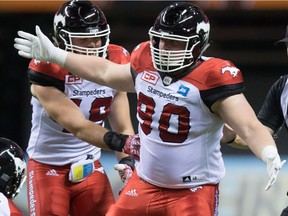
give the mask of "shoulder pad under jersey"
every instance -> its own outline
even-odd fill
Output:
[[[108,49],[108,59],[113,62],[115,63],[122,64],[126,64],[130,62],[130,54],[124,47],[117,45],[113,44],[109,44]]]
[[[132,69],[138,73],[143,72],[144,70],[148,71],[146,70],[156,71],[156,70],[153,66],[151,54],[150,49],[150,42],[148,41],[140,43],[138,46],[137,45],[134,49],[131,54],[131,61],[130,59]]]
[[[190,73],[182,79],[191,82],[199,88],[199,90],[205,90],[218,87],[227,85],[243,83],[244,82],[242,74],[240,70],[230,61],[217,58],[209,58],[203,62],[196,68]]]

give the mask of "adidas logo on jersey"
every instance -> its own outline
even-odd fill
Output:
[[[138,195],[136,189],[132,189],[134,190],[130,190],[126,192],[126,195],[134,197],[137,197]]]
[[[183,177],[182,178],[183,182],[191,182],[191,176],[185,176]]]
[[[183,182],[186,183],[184,182],[189,182],[203,180],[205,179],[205,176],[203,175],[194,175],[192,176],[186,176],[182,177]]]
[[[59,174],[55,171],[57,170],[52,169],[50,170],[46,173],[46,176],[59,176]]]

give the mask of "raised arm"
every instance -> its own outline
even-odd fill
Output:
[[[100,57],[83,55],[68,52],[54,46],[52,42],[43,34],[38,26],[36,26],[36,36],[26,32],[18,31],[18,36],[21,38],[15,38],[15,42],[14,47],[18,50],[18,54],[23,57],[28,58],[34,58],[46,62],[52,62],[57,64],[66,69],[70,72],[92,82],[99,83],[97,84],[108,86],[117,90],[125,92],[134,92],[134,84],[130,70],[130,64],[123,65],[114,63],[105,59]]]
[[[65,62],[63,67],[72,73],[92,82],[98,83],[98,84],[110,87],[119,91],[128,92],[134,92],[134,83],[132,79],[132,76],[130,72],[130,64],[117,64],[100,57],[92,56],[81,55],[64,51],[64,55],[68,54],[67,55]],[[60,50],[61,55],[64,50]],[[60,51],[57,48],[56,51]]]

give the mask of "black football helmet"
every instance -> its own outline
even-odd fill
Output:
[[[189,66],[196,62],[197,60],[208,47],[209,46],[209,42],[210,22],[202,9],[190,3],[184,2],[175,2],[163,10],[157,17],[153,27],[151,27],[149,31],[150,41],[150,45],[154,67],[160,72],[168,73],[178,71],[178,70]],[[186,43],[186,46],[184,50],[159,50],[159,43],[160,39],[164,39],[182,41]]]
[[[107,54],[107,49],[109,42],[110,28],[108,24],[105,16],[102,10],[95,5],[94,5],[89,1],[75,0],[65,2],[62,6],[57,12],[54,17],[54,40],[59,47],[68,51],[75,52],[88,55],[94,55],[101,56],[105,59]],[[90,48],[79,46],[73,45],[72,38],[93,38],[96,37],[101,37],[102,46],[98,48]]]
[[[26,168],[26,164],[23,151],[14,141],[4,138],[0,137],[0,192],[4,194],[7,198],[12,199],[18,194],[22,186],[26,179],[26,175],[25,172]]]

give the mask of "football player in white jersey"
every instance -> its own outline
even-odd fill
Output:
[[[33,215],[90,216],[95,215],[104,216],[110,206],[115,202],[112,190],[107,176],[99,160],[101,155],[101,149],[81,140],[74,136],[77,132],[79,124],[83,121],[89,120],[94,124],[104,126],[104,121],[109,120],[112,129],[117,132],[127,134],[134,134],[130,116],[129,104],[126,92],[117,91],[111,88],[93,83],[70,73],[56,64],[36,59],[32,59],[29,64],[28,75],[31,83],[32,103],[33,108],[31,133],[27,150],[29,156],[28,163],[28,179],[27,184],[29,208],[29,214]],[[54,16],[54,40],[56,45],[66,50],[84,55],[97,56],[119,64],[127,64],[130,60],[130,53],[121,46],[109,43],[110,29],[103,11],[89,1],[81,1],[73,0],[64,3]],[[123,166],[120,173],[123,181],[127,181],[129,174],[134,167],[134,160],[122,152],[117,152],[116,155],[119,162]],[[83,111],[75,115],[74,109],[79,110]]]
[[[116,202],[109,210],[107,215],[111,216],[126,215],[151,215],[212,216],[218,215],[219,184],[225,173],[224,164],[220,148],[220,142],[224,123],[228,123],[235,131],[245,139],[255,155],[267,163],[269,179],[267,189],[272,185],[282,165],[275,143],[271,135],[257,119],[253,110],[243,95],[244,83],[240,70],[230,61],[212,57],[206,57],[202,55],[209,45],[209,39],[210,25],[207,17],[202,9],[188,2],[175,2],[162,10],[149,31],[150,40],[139,44],[131,54],[130,64],[119,65],[100,58],[94,58],[90,56],[80,56],[54,47],[36,25],[36,36],[19,30],[18,35],[22,38],[16,38],[14,47],[19,50],[19,55],[28,58],[34,57],[56,63],[67,69],[72,73],[100,84],[112,87],[121,91],[136,92],[138,100],[137,115],[139,122],[139,134],[141,142],[140,161],[131,178]],[[83,63],[87,67],[80,67]]]
[[[26,166],[24,152],[17,143],[9,139],[1,137],[0,140],[0,216],[25,216],[17,207],[13,202],[13,200],[18,194],[26,178],[26,172],[25,174]]]

